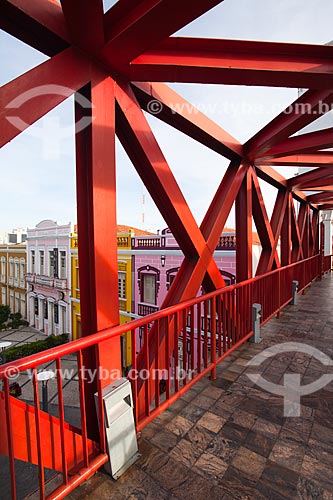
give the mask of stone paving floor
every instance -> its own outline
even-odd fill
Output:
[[[247,363],[258,353],[273,345],[292,341],[316,347],[333,359],[333,277],[327,274],[322,281],[314,283],[298,300],[298,305],[285,307],[280,319],[272,319],[262,330],[263,343],[259,344],[247,343],[218,366],[218,380],[203,379],[146,428],[139,439],[140,459],[116,482],[101,471],[69,495],[68,499],[149,500],[192,500],[267,499],[271,500],[298,499],[333,499],[333,381],[315,393],[301,397],[301,413],[299,417],[285,417],[282,397],[266,392],[250,380],[246,374],[260,371],[264,378],[276,384],[283,384],[285,373],[300,373],[302,386],[315,381],[328,372],[333,374],[333,368],[302,352],[282,353],[266,360],[259,368],[248,367]]]

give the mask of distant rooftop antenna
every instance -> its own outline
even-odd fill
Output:
[[[145,194],[143,190],[142,197],[142,227],[144,230],[145,222]]]

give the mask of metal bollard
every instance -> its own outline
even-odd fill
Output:
[[[297,305],[297,295],[299,283],[297,280],[293,280],[292,283],[292,299],[291,304],[293,305]]]
[[[261,304],[254,303],[252,306],[252,325],[253,335],[249,340],[254,343],[259,343],[263,340],[260,336],[260,327],[261,311],[262,309]]]

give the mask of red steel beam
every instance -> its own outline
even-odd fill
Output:
[[[157,46],[133,60],[126,73],[131,80],[142,81],[160,81],[221,84],[275,86],[301,88],[332,89],[333,83],[333,47],[326,45],[309,45],[241,40],[225,40],[178,37],[171,37],[164,40]]]
[[[287,183],[289,189],[300,188],[301,190],[303,183],[307,184],[310,182],[319,180],[321,182],[333,176],[333,167],[327,167],[325,168],[317,168],[313,170],[298,175],[292,178],[288,179]]]
[[[264,158],[268,159],[295,154],[300,154],[313,151],[318,152],[318,150],[333,147],[333,128],[320,130],[292,137],[278,144],[264,154]]]
[[[274,265],[275,259],[275,251],[276,251],[285,218],[286,211],[289,210],[289,206],[288,202],[289,194],[285,189],[280,189],[277,195],[270,223],[272,231],[274,238],[274,244],[271,251],[262,251],[260,257],[257,268],[257,274],[263,274],[272,270]]]
[[[280,252],[281,260],[281,266],[286,266],[291,264],[292,239],[291,222],[291,204],[293,204],[293,199],[291,193],[287,191],[286,194],[286,207],[283,216],[283,220],[281,228],[281,236],[280,234],[281,242],[281,248]]]
[[[117,85],[116,90],[117,101],[119,105],[117,116],[119,125],[116,132],[126,151],[168,225],[186,256],[192,261],[199,258],[207,266],[207,270],[216,288],[223,286],[224,282],[213,259],[211,250],[207,247],[205,239],[198,227],[183,195],[152,133],[148,123],[141,110],[130,87]],[[197,289],[193,292],[190,287],[188,292],[193,298],[202,282],[200,282]]]
[[[333,153],[328,151],[322,151],[317,153],[313,152],[310,154],[292,155],[274,159],[270,160],[266,160],[258,158],[255,163],[262,166],[268,165],[275,166],[292,166],[317,167],[333,166]]]
[[[132,87],[135,94],[142,108],[152,113],[156,117],[216,152],[232,160],[242,156],[242,145],[233,137],[229,134],[217,124],[211,120],[194,106],[165,84],[145,83],[141,84],[135,83]]]
[[[84,117],[90,117],[91,125],[76,133],[77,192],[78,222],[80,294],[82,325],[82,336],[87,336],[104,329],[119,324],[119,313],[118,294],[113,292],[118,288],[117,242],[116,199],[115,150],[115,115],[114,82],[107,74],[94,69],[91,84],[82,89],[82,93],[92,102],[94,118],[92,120],[92,110],[83,107],[76,101],[76,125]],[[121,366],[120,343],[118,337],[100,344],[96,349],[84,350],[84,366],[92,370],[104,369],[108,376],[103,376],[101,383],[103,388],[111,382],[112,376],[117,378],[116,370],[121,375]],[[89,437],[99,441],[98,426],[94,404],[94,394],[97,390],[97,376],[92,383],[85,382],[86,409]]]
[[[102,0],[60,0],[62,8],[65,18],[68,30],[72,43],[89,52],[95,52],[103,47],[105,41],[104,36],[104,21],[103,4]]]
[[[252,267],[252,175],[251,168],[247,167],[247,171],[237,196],[235,205],[236,227],[237,246],[236,247],[236,276],[237,282],[244,281],[251,278],[253,274]]]
[[[1,0],[1,9],[0,28],[7,32],[13,36],[43,53],[52,56],[63,50],[69,46],[70,40],[65,23],[63,13],[59,3],[52,0],[36,0],[32,1],[20,0]]]
[[[287,108],[256,134],[244,145],[244,150],[249,159],[254,161],[258,156],[262,156],[270,149],[288,138],[324,114],[328,112],[332,105],[333,101],[333,91],[329,89],[327,90],[309,90],[303,94]]]
[[[0,146],[5,145],[24,130],[89,82],[91,77],[90,73],[91,63],[75,49],[69,48],[59,54],[8,83],[3,86],[0,90],[1,113],[0,118],[1,127],[0,140]]]
[[[281,267],[275,245],[275,236],[273,233],[266,210],[258,179],[254,170],[252,170],[252,203],[253,217],[261,244],[262,248],[262,252],[266,253],[269,260],[272,254],[276,265],[276,267]],[[257,268],[256,275],[262,270]],[[266,261],[263,257],[262,262]]]
[[[330,192],[322,192],[307,196],[307,198],[308,202],[313,203],[321,203],[326,202],[329,200],[330,202],[332,198],[333,200],[333,190]]]
[[[105,14],[105,27],[107,43],[101,51],[100,55],[106,63],[111,64],[126,65],[136,57],[196,19],[224,0],[181,0],[148,0],[144,2],[127,0],[120,0]]]

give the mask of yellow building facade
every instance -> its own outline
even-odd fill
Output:
[[[20,313],[23,319],[26,319],[26,246],[25,242],[20,244],[4,244],[0,245],[0,303],[3,305],[9,305],[11,313]]]
[[[119,309],[119,323],[122,324],[131,320],[132,302],[132,256],[130,252],[131,248],[131,242],[132,232],[126,233],[118,233],[117,239],[118,251],[118,285]],[[79,276],[78,243],[78,238],[76,233],[71,236],[71,302],[72,324],[72,339],[75,340],[81,337],[80,291]],[[129,331],[121,338],[122,364],[125,371],[131,364],[131,335]]]

